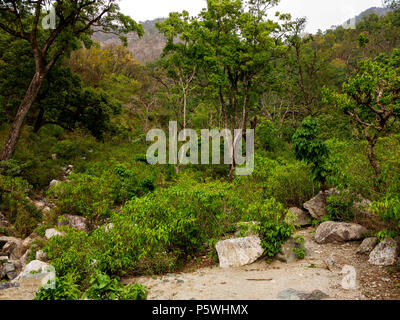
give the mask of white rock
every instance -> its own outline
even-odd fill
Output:
[[[48,229],[45,231],[45,235],[46,239],[49,239],[55,236],[64,236],[65,234],[65,232],[60,232],[55,229]]]
[[[54,267],[47,263],[38,260],[34,260],[25,266],[22,271],[18,276],[13,282],[22,282],[27,281],[31,282],[32,280],[38,283],[38,286],[42,285],[48,288],[55,288],[55,283],[56,275]]]
[[[216,245],[216,248],[218,255],[221,269],[222,268],[238,267],[250,264],[262,257],[264,250],[261,245],[261,238],[254,236],[253,237],[249,237],[233,239],[218,242]]]
[[[378,243],[378,239],[376,237],[372,237],[370,238],[366,238],[362,243],[359,248],[358,247],[357,253],[362,254],[370,254],[374,249]]]
[[[53,180],[51,181],[49,186],[52,187],[61,183],[61,181],[57,180]]]
[[[390,266],[396,264],[398,257],[398,247],[396,241],[387,237],[385,240],[378,244],[375,248],[371,253],[369,257],[369,263],[373,265],[382,266]]]

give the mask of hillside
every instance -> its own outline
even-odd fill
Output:
[[[128,48],[133,54],[135,59],[144,64],[156,60],[160,56],[165,43],[163,36],[158,32],[155,26],[156,22],[166,20],[163,18],[156,19],[140,23],[144,26],[145,35],[140,39],[135,33],[130,33],[127,35],[128,41]],[[93,39],[100,42],[103,45],[114,43],[120,42],[117,36],[101,33],[95,33]]]
[[[385,15],[392,10],[392,9],[385,7],[372,7],[364,11],[355,17],[344,22],[344,23],[341,25],[345,27],[355,23],[356,24],[360,22],[363,18],[368,16],[372,14],[375,14],[379,16],[383,16]]]

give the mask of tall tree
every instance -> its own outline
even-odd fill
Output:
[[[42,0],[32,1],[10,0],[0,0],[0,28],[11,35],[29,42],[35,60],[35,73],[23,98],[16,114],[9,133],[0,156],[0,160],[9,160],[14,154],[23,126],[25,118],[38,94],[46,76],[57,61],[70,50],[77,48],[81,41],[87,41],[95,28],[102,31],[119,35],[125,40],[122,35],[132,31],[136,32],[141,36],[143,32],[143,28],[130,18],[119,11],[118,0],[101,0],[97,1],[85,0],[64,0],[56,1]],[[53,12],[56,23],[53,30],[44,28],[40,22],[45,14],[44,9],[54,6]]]

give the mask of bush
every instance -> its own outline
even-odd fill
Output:
[[[0,175],[0,211],[4,212],[7,219],[14,227],[18,236],[23,237],[30,235],[40,221],[42,217],[41,213],[30,202],[28,198],[28,192],[32,187],[23,179],[4,176]]]
[[[81,295],[78,285],[74,283],[74,280],[72,276],[68,276],[64,277],[57,277],[55,284],[55,289],[48,289],[41,287],[37,293],[34,300],[63,300],[67,301],[78,300]]]
[[[89,289],[84,293],[83,298],[87,298],[91,300],[146,300],[148,293],[147,288],[139,284],[122,286],[117,278],[111,278],[107,275],[100,273],[92,277],[91,281],[91,285]]]
[[[335,194],[327,198],[327,213],[329,221],[351,221],[354,217],[354,209],[353,211],[354,197],[350,193],[346,192],[342,192],[339,194]]]
[[[286,222],[285,219],[287,212],[282,204],[278,202],[273,198],[270,198],[260,205],[259,203],[251,205],[248,209],[248,216],[256,219],[260,224],[256,226],[256,230],[261,237],[261,243],[267,256],[273,257],[280,252],[282,244],[284,244],[291,236],[294,230],[294,226]]]

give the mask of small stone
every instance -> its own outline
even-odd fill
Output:
[[[40,250],[36,252],[36,260],[43,261],[45,261],[47,259],[47,255],[46,254],[43,250]]]
[[[52,187],[61,183],[61,181],[57,180],[52,180],[50,183],[49,187]]]
[[[330,297],[323,292],[319,290],[314,290],[314,291],[310,293],[306,293],[302,292],[292,289],[287,289],[283,291],[282,291],[278,294],[278,298],[282,300],[322,300],[327,298]]]
[[[87,226],[87,221],[84,217],[71,215],[64,215],[60,217],[59,216],[59,221],[57,225],[58,227],[69,226],[69,227],[77,230],[78,231],[82,231],[87,232],[88,227]]]
[[[293,217],[294,221],[294,224],[299,226],[302,227],[306,227],[311,225],[312,223],[312,217],[306,212],[305,211],[298,208],[289,208],[289,213],[286,217],[285,221],[289,223],[293,222],[289,220]]]
[[[372,238],[366,238],[362,243],[359,248],[358,247],[357,253],[362,254],[368,254],[372,252],[378,243],[379,240],[375,237],[370,237]]]

